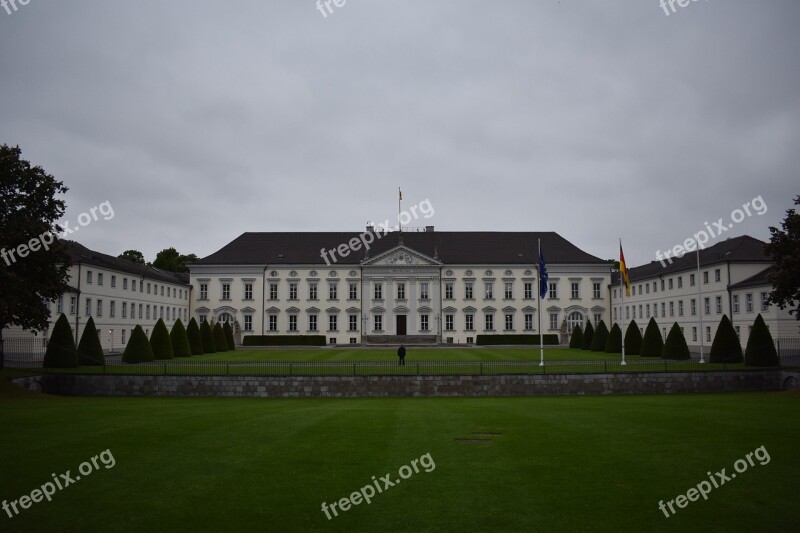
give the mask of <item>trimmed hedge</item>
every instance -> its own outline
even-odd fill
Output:
[[[642,335],[636,322],[633,319],[629,324],[625,336],[625,343],[624,343],[626,355],[638,355],[641,353],[642,343]]]
[[[200,325],[200,331],[202,343],[203,353],[215,353],[216,351],[211,327],[207,320],[204,320]]]
[[[242,346],[326,346],[326,337],[322,335],[249,335],[243,337]]]
[[[213,335],[213,340],[216,352],[224,352],[228,351],[227,343],[222,325],[218,321],[214,326],[212,331]]]
[[[576,325],[573,329],[572,335],[570,339],[569,347],[573,349],[580,349],[582,345],[583,341],[583,331],[580,325]]]
[[[622,353],[622,334],[621,329],[617,323],[614,323],[610,331],[605,347],[605,353]]]
[[[156,324],[151,334],[150,343],[153,351],[154,359],[159,360],[173,359],[174,357],[171,338],[164,322],[163,319],[159,319]]]
[[[200,355],[204,354],[202,337],[200,329],[194,317],[191,318],[186,331],[191,352],[191,355]]]
[[[476,345],[540,345],[539,335],[535,334],[499,334],[495,335],[483,334],[479,334],[476,338]],[[543,334],[541,342],[545,345],[558,345],[560,341],[558,334]]]
[[[98,336],[96,327],[92,317],[90,317],[86,324],[77,348],[79,365],[84,366],[103,366],[105,361],[103,349]]]
[[[664,343],[662,335],[654,318],[651,318],[646,329],[641,345],[640,355],[644,357],[661,357]]]
[[[235,342],[233,334],[233,330],[229,322],[224,322],[223,330],[225,337],[228,350],[235,350],[236,348]]]
[[[605,350],[606,344],[608,340],[609,334],[608,329],[603,320],[601,320],[598,325],[595,331],[591,346],[591,350],[596,352],[600,352]]]
[[[723,315],[715,335],[710,352],[710,362],[715,363],[740,363],[744,361],[741,345],[735,330],[730,320],[727,315]]]
[[[137,325],[133,330],[122,357],[123,362],[128,363],[149,362],[154,360],[154,356],[150,342],[141,326]]]
[[[778,366],[778,356],[772,336],[760,312],[756,318],[749,336],[744,357],[745,364],[749,366],[768,367]]]
[[[592,345],[594,334],[594,328],[588,318],[586,325],[583,331],[583,342],[580,349],[586,350],[590,350]]]
[[[67,317],[62,313],[56,322],[54,326],[47,346],[43,364],[44,368],[74,368],[78,367],[79,361],[78,355],[70,326]]]
[[[192,355],[188,336],[186,330],[183,325],[182,321],[178,319],[173,326],[170,332],[170,338],[172,345],[174,357],[188,357]]]
[[[665,343],[662,349],[662,358],[666,359],[681,360],[689,360],[691,357],[683,332],[677,322],[675,322],[669,332]]]

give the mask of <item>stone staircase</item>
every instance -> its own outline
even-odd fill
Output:
[[[363,337],[363,344],[368,345],[437,345],[438,343],[436,335],[369,335]]]

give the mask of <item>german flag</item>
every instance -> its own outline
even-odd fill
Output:
[[[630,297],[631,295],[629,275],[626,265],[623,251],[622,246],[620,241],[620,260],[619,258],[620,265],[620,269],[621,279],[625,286],[626,296]]]

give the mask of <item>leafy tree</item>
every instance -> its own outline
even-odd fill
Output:
[[[98,336],[96,327],[92,317],[89,317],[83,332],[77,349],[79,362],[80,366],[102,366],[105,362],[104,352],[100,340]]]
[[[640,355],[642,344],[642,336],[638,326],[633,319],[629,324],[625,336],[625,341],[624,346],[626,355]]]
[[[618,259],[607,259],[605,262],[611,266],[611,271],[614,272],[619,272],[620,270],[620,263]]]
[[[669,332],[665,343],[662,349],[662,358],[666,359],[683,360],[687,360],[691,358],[690,352],[683,333],[677,322],[675,322]]]
[[[727,315],[723,315],[715,335],[710,352],[710,362],[715,363],[739,363],[743,362],[743,355],[741,345],[735,330]]]
[[[575,349],[580,349],[582,345],[583,341],[583,333],[582,329],[580,325],[576,325],[573,329],[572,335],[570,339],[569,347]]]
[[[216,352],[223,352],[228,351],[227,342],[225,336],[224,331],[220,323],[218,321],[213,328],[212,332],[213,334],[213,340]]]
[[[641,356],[646,357],[661,357],[664,342],[662,335],[654,318],[651,318],[646,329],[641,345]]]
[[[150,342],[153,351],[154,359],[161,360],[174,358],[171,339],[167,328],[163,320],[164,319],[159,319],[156,324],[151,335]]]
[[[586,325],[583,331],[583,341],[580,349],[586,350],[590,350],[591,348],[594,335],[594,329],[590,321],[587,319]]]
[[[617,323],[614,323],[609,333],[605,347],[605,353],[622,353],[622,334],[621,329]]]
[[[195,254],[183,255],[179,254],[177,250],[173,247],[159,251],[154,262],[153,260],[152,266],[165,270],[173,272],[188,273],[189,269],[186,265],[197,260],[197,256]]]
[[[68,269],[71,261],[65,246],[57,235],[64,229],[56,223],[65,213],[65,201],[55,197],[65,193],[69,189],[38,166],[31,167],[29,162],[22,159],[20,147],[10,147],[4,144],[0,148],[0,367],[4,365],[2,334],[5,328],[16,325],[26,330],[47,331],[51,314],[45,305],[45,301],[54,301],[68,289]]]
[[[125,259],[132,262],[144,265],[145,261],[144,255],[140,251],[136,250],[127,250],[118,256],[118,258]]]
[[[133,330],[122,357],[123,362],[128,363],[149,362],[154,360],[154,356],[151,344],[141,326],[137,325]]]
[[[225,337],[228,350],[235,350],[236,346],[235,347],[235,342],[233,334],[233,330],[229,322],[225,322],[224,327],[223,325],[223,330]]]
[[[786,218],[782,223],[782,230],[770,226],[771,238],[764,251],[773,258],[775,264],[768,278],[774,289],[770,292],[767,302],[776,305],[781,309],[788,307],[794,307],[789,312],[795,315],[796,320],[800,320],[800,214],[794,209],[788,209]],[[794,200],[795,205],[800,205],[800,194]]]
[[[595,330],[591,346],[591,351],[604,351],[605,349],[609,334],[609,330],[602,319]]]
[[[745,364],[749,366],[768,367],[778,366],[778,356],[772,336],[760,312],[755,320],[747,342],[744,358]]]
[[[203,320],[200,326],[200,330],[202,342],[203,352],[206,353],[216,353],[214,339],[211,327],[208,322],[209,321]]]
[[[172,345],[174,357],[188,357],[192,355],[190,344],[186,329],[183,325],[182,321],[178,319],[173,326],[170,332],[170,337]]]
[[[201,355],[204,353],[203,344],[200,327],[198,325],[194,317],[190,319],[190,321],[187,330],[187,334],[192,355]]]
[[[72,331],[67,318],[64,314],[61,314],[54,326],[48,342],[43,365],[46,368],[76,368],[78,365],[78,354],[75,345]]]

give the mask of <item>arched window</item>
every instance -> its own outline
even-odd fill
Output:
[[[582,328],[585,321],[583,314],[578,311],[574,311],[568,315],[568,333],[571,334],[575,326],[580,325]]]
[[[233,318],[231,314],[226,312],[223,312],[218,315],[217,321],[222,324],[227,323],[225,322],[231,323],[232,326],[233,324]]]

